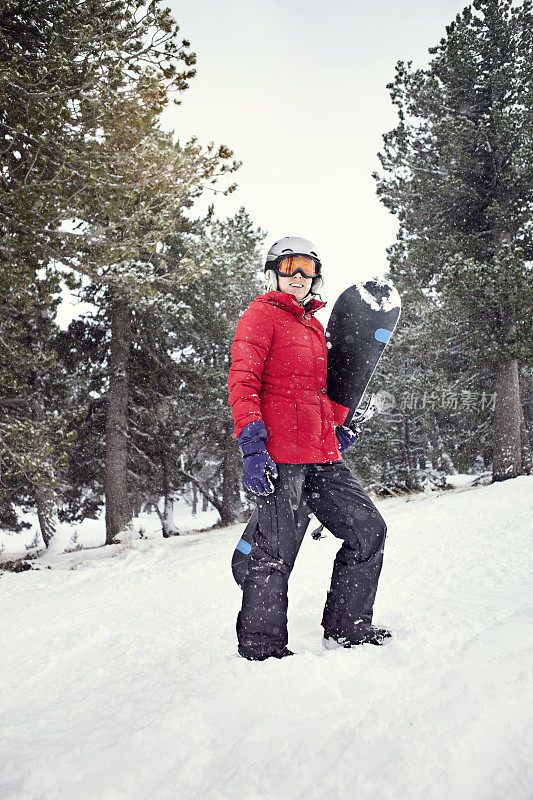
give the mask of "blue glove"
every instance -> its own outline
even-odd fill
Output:
[[[359,438],[359,434],[354,432],[349,428],[344,426],[340,426],[336,428],[336,434],[339,445],[339,449],[341,453],[342,453],[357,442]]]
[[[266,495],[270,494],[275,490],[270,476],[275,479],[278,475],[276,464],[271,458],[266,448],[267,434],[263,420],[256,420],[245,426],[237,438],[243,455],[243,482],[247,489],[255,494]]]

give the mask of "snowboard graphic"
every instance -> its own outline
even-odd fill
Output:
[[[367,386],[399,319],[401,307],[401,300],[395,288],[389,282],[373,280],[347,288],[335,302],[325,333],[328,350],[327,391],[329,399],[350,409],[344,424],[348,426],[353,419],[364,419],[365,415],[356,412]],[[237,545],[232,558],[232,570],[235,581],[242,587],[248,568],[248,563],[254,540],[259,512],[255,509]],[[303,501],[298,511],[298,527],[305,533],[312,514]]]

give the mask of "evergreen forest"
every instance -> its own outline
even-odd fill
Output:
[[[242,460],[235,438],[227,388],[233,334],[242,312],[263,289],[264,229],[243,207],[228,219],[217,215],[217,198],[235,191],[240,161],[226,144],[182,139],[161,126],[161,114],[194,86],[196,55],[164,2],[133,0],[0,0],[0,528],[14,536],[28,527],[27,514],[37,515],[42,547],[49,546],[60,526],[105,514],[106,544],[112,544],[142,510],[159,515],[163,537],[181,534],[173,512],[176,503],[216,510],[220,527],[246,520],[255,503],[241,482]],[[398,123],[376,143],[381,167],[374,174],[376,199],[397,220],[397,237],[388,247],[388,275],[402,296],[402,317],[368,390],[384,390],[394,397],[394,406],[373,418],[345,457],[365,488],[382,497],[446,485],[449,474],[470,473],[492,482],[532,473],[533,377],[533,20],[530,0],[475,0],[451,20],[425,68],[399,61],[388,88]],[[65,325],[58,324],[58,310],[67,295],[77,297],[88,310]],[[194,212],[197,199],[212,196],[207,215]]]

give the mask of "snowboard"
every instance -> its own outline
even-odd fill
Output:
[[[368,406],[363,413],[358,413],[358,407],[368,384],[399,319],[401,308],[401,301],[398,293],[392,284],[384,281],[371,280],[364,283],[352,285],[341,294],[335,303],[325,332],[328,351],[327,378],[327,392],[330,399],[348,408],[345,425],[371,417]],[[242,587],[247,571],[258,519],[258,511],[256,507],[235,549],[232,559],[232,570],[235,581]],[[298,527],[303,538],[313,514],[303,501],[297,513]],[[319,539],[322,526],[316,532]]]
[[[349,426],[359,405],[368,384],[399,319],[401,308],[401,301],[398,293],[392,284],[384,281],[372,280],[362,284],[356,284],[346,289],[335,302],[325,333],[328,348],[327,385],[328,398],[350,409],[344,424]]]

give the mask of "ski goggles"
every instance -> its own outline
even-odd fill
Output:
[[[275,272],[280,276],[290,277],[299,272],[306,278],[313,278],[319,276],[321,267],[320,262],[309,256],[301,255],[280,256],[274,263]]]

